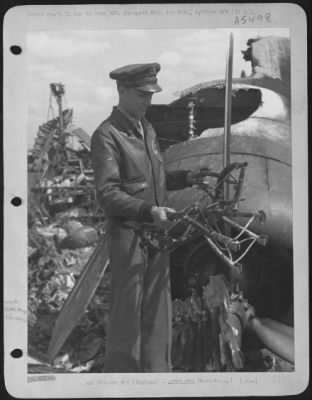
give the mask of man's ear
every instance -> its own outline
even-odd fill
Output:
[[[119,94],[121,94],[121,95],[125,93],[126,89],[126,87],[119,83],[117,83],[117,89]]]

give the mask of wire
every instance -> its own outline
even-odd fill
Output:
[[[248,242],[252,240],[254,240],[254,238],[253,238],[247,237],[249,238],[241,239],[243,240],[239,241],[239,244],[242,244],[248,241]]]
[[[240,233],[233,239],[237,239],[236,240],[244,234],[249,226],[254,220],[256,216],[254,215],[253,215],[241,230]]]
[[[245,256],[256,241],[258,239],[253,239],[252,241],[243,254],[237,258],[234,262],[234,264],[238,263],[241,259],[245,257]]]

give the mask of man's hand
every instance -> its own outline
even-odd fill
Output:
[[[174,209],[166,207],[161,207],[153,206],[151,210],[151,214],[153,218],[153,221],[157,228],[162,229],[166,229],[170,224],[170,222],[167,216],[168,213],[174,213],[175,211]]]
[[[207,176],[210,171],[210,169],[206,167],[202,168],[198,168],[192,171],[189,171],[187,177],[187,184],[190,186],[194,185],[198,179],[203,177]]]

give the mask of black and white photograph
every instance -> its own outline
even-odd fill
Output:
[[[308,379],[307,120],[305,45],[306,22],[300,8],[293,5],[242,5],[164,4],[160,5],[47,6],[19,7],[8,17],[4,39],[10,55],[5,56],[5,76],[12,87],[4,90],[4,143],[9,153],[14,147],[16,158],[5,161],[7,220],[15,211],[15,227],[5,223],[6,244],[4,302],[7,391],[29,397],[45,398],[44,387],[54,388],[53,397],[119,397],[175,396],[278,394],[295,394],[305,389]],[[14,388],[13,371],[22,370],[24,390]],[[13,28],[21,23],[21,34]]]

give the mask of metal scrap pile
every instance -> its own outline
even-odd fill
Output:
[[[53,228],[48,228],[44,232],[33,227],[29,232],[28,295],[28,321],[29,355],[45,363],[45,357],[55,321],[69,294],[73,288],[94,249],[94,245],[77,249],[58,249],[54,238],[47,235],[49,229],[53,232]],[[75,328],[63,347],[59,356],[55,359],[54,368],[74,372],[88,371],[93,367],[97,371],[97,364],[101,365],[104,352],[105,329],[107,318],[109,289],[110,285],[110,275],[108,272],[100,284],[93,298],[79,323]]]
[[[235,331],[228,321],[229,311],[229,295],[222,276],[211,276],[208,284],[203,289],[201,296],[194,291],[191,296],[183,300],[177,298],[173,302],[172,361],[174,371],[214,371],[259,370],[291,370],[289,365],[271,353],[262,349],[253,352],[249,351],[245,353],[245,361],[241,356]],[[47,364],[37,368],[33,365],[29,366],[29,372],[42,372],[40,368],[48,366],[46,355],[55,323],[63,306],[78,280],[95,248],[95,244],[74,249],[59,247],[60,238],[64,237],[70,229],[77,230],[80,224],[72,220],[65,222],[53,223],[48,226],[33,224],[29,229],[28,286],[28,304],[29,354]],[[105,342],[108,316],[111,277],[109,269],[105,274],[81,319],[67,339],[53,363],[53,372],[102,372],[104,364]],[[101,233],[103,224],[98,224],[92,228]]]
[[[96,205],[93,178],[93,172],[90,157],[90,137],[83,129],[75,127],[73,123],[73,109],[62,110],[62,97],[64,93],[64,86],[60,84],[51,84],[51,91],[59,106],[59,116],[45,123],[40,126],[32,149],[28,154],[29,200],[33,207],[29,208],[32,217],[46,220],[59,214],[63,216],[65,212],[70,217],[91,219],[101,217],[101,212]]]
[[[248,337],[249,333],[247,329],[240,330],[240,323],[234,322],[232,313],[234,304],[241,301],[230,296],[223,275],[210,276],[210,282],[203,287],[201,295],[194,291],[191,296],[184,300],[177,299],[173,301],[173,323],[172,358],[173,370],[181,372],[227,372],[250,371],[293,371],[293,365],[266,348],[252,336]],[[244,338],[245,344],[241,339]]]
[[[72,109],[62,110],[62,97],[64,93],[64,86],[60,84],[51,84],[51,96],[55,97],[59,107],[59,115],[40,126],[33,147],[28,154],[28,178],[29,184],[28,203],[28,278],[29,334],[29,353],[44,361],[44,359],[55,321],[63,305],[74,286],[89,258],[102,231],[102,215],[96,204],[90,155],[90,137],[81,129],[72,125],[73,113]],[[107,312],[109,286],[110,282],[108,273],[104,282],[99,285],[98,289],[82,319],[65,344],[61,357],[55,360],[56,367],[78,372],[90,369],[92,364],[85,364],[96,354],[102,353],[105,334],[105,320]]]

